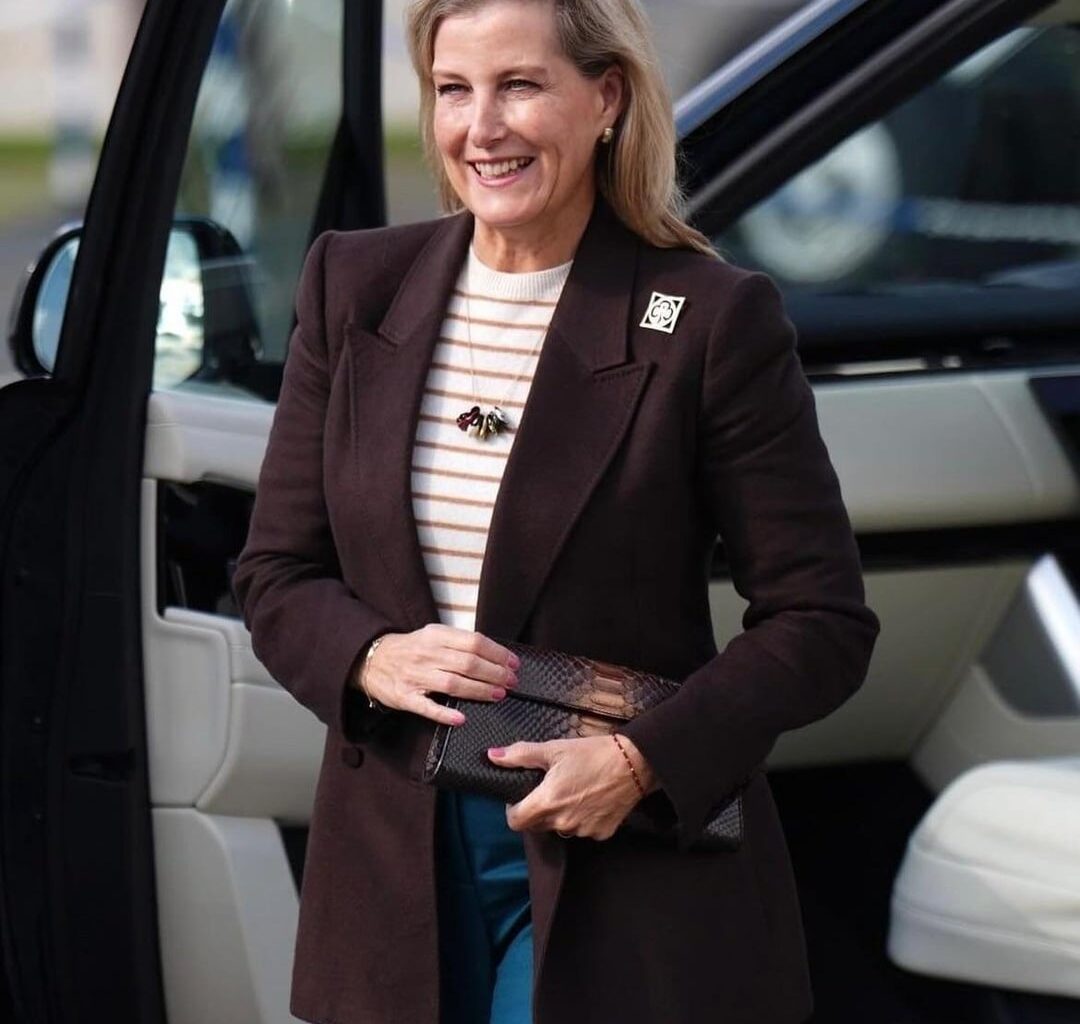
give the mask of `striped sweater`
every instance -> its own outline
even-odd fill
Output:
[[[414,446],[411,474],[412,500],[422,554],[441,622],[463,629],[474,630],[481,568],[494,506],[505,467],[532,382],[547,327],[572,263],[534,272],[514,273],[495,271],[481,262],[470,249],[450,300],[425,383]],[[483,440],[458,428],[456,417],[478,403],[485,413],[496,404],[507,413],[511,428]]]

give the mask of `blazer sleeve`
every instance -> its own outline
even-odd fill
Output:
[[[674,807],[681,848],[690,847],[717,807],[764,761],[780,733],[826,716],[855,692],[864,679],[881,623],[865,604],[860,558],[833,466],[819,432],[814,396],[795,350],[795,333],[774,282],[762,273],[748,273],[733,287],[710,332],[704,369],[697,461],[701,494],[723,542],[735,589],[747,601],[742,630],[723,650],[684,679],[678,693],[621,729],[640,747]]]
[[[384,713],[371,710],[363,694],[348,683],[358,658],[374,637],[399,628],[344,584],[328,518],[323,489],[323,429],[330,384],[324,305],[325,263],[334,232],[324,232],[311,246],[301,273],[296,300],[297,323],[290,340],[280,394],[258,483],[248,536],[233,577],[233,589],[251,635],[254,653],[278,682],[329,727],[353,742],[368,736],[382,719]]]

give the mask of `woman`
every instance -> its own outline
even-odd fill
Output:
[[[291,1010],[304,1020],[328,1022],[695,1022],[795,1024],[812,1008],[800,914],[786,847],[762,764],[778,734],[826,715],[860,686],[879,626],[865,602],[856,546],[778,292],[768,277],[727,266],[678,215],[671,108],[636,0],[413,0],[407,23],[423,95],[422,124],[444,201],[456,215],[402,228],[324,234],[312,245],[297,293],[298,322],[235,586],[259,657],[290,692],[329,726],[304,869]],[[659,672],[684,681],[678,693],[611,736],[512,746],[487,753],[500,766],[545,768],[542,784],[509,808],[482,798],[438,792],[418,781],[435,722],[461,723],[442,695],[497,701],[516,680],[511,639]],[[748,602],[743,632],[717,653],[708,607],[709,565],[719,531],[735,585]],[[738,851],[704,852],[693,845],[713,807],[743,783],[744,841]],[[617,830],[629,810],[649,791],[662,792],[678,825],[678,848]]]

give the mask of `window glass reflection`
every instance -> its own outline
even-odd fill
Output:
[[[1071,25],[1028,26],[1015,30],[976,53],[880,121],[854,134],[750,211],[716,241],[734,261],[764,269],[792,289],[835,292],[937,287],[948,285],[1075,287],[1080,281],[1080,135],[1074,130],[1080,116],[1080,32]]]

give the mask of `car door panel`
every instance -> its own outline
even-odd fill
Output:
[[[825,720],[782,734],[767,761],[770,768],[787,768],[875,760],[908,759],[960,682],[965,669],[990,636],[1029,567],[1025,560],[998,563],[903,570],[865,572],[867,599],[883,623],[868,675],[857,693]],[[723,605],[730,595],[713,590],[714,607]]]
[[[1080,746],[1080,716],[1044,717],[1016,712],[1001,695],[985,665],[979,661],[968,668],[956,692],[913,752],[913,763],[937,792],[964,772],[976,766],[994,761],[1075,755]]]
[[[921,774],[938,790],[975,765],[1004,759],[1073,756],[1080,747],[1080,603],[1075,588],[1053,555],[1045,555],[1034,564],[975,660],[965,668],[961,682],[920,741],[912,756]]]
[[[158,533],[156,520],[148,517],[143,522],[142,566],[144,578],[143,603],[145,716],[148,737],[150,792],[154,805],[190,806],[204,792],[225,757],[231,676],[228,643],[221,631],[182,621],[173,621],[169,615],[159,613],[154,599],[157,592],[155,539]],[[156,487],[146,483],[143,492],[143,515],[156,510]]]
[[[153,808],[154,854],[160,931],[160,949],[168,1024],[206,1024],[211,1021],[253,1024],[290,1024],[295,1020],[288,1011],[293,945],[298,915],[298,898],[279,830],[271,819],[207,814],[192,807],[157,807]]]
[[[821,429],[840,476],[844,497],[856,531],[862,534],[1050,520],[1080,515],[1080,483],[1057,436],[1037,405],[1029,383],[1030,371],[1019,370],[951,375],[908,376],[816,384]]]
[[[254,490],[269,433],[275,406],[267,403],[225,398],[214,392],[202,393],[169,390],[152,392],[148,402],[144,470],[145,478],[186,483],[208,480]]]
[[[161,953],[169,1024],[202,1024],[210,1020],[274,1023],[292,1021],[287,1008],[298,907],[297,887],[283,841],[281,826],[308,824],[327,730],[271,677],[252,652],[250,634],[238,618],[161,602],[167,591],[158,578],[168,534],[160,503],[163,485],[212,482],[254,493],[274,406],[202,393],[154,392],[149,398],[142,503],[142,543],[145,686]]]
[[[1060,752],[1080,742],[1080,720],[1044,725],[1021,713],[1004,712],[985,685],[980,658],[1026,585],[1039,557],[1038,531],[1041,524],[1080,518],[1080,483],[1059,435],[1038,406],[1030,381],[1048,369],[873,378],[815,385],[822,432],[834,460],[853,525],[865,550],[876,537],[906,536],[910,565],[899,569],[864,562],[868,600],[883,624],[866,681],[857,694],[827,719],[781,736],[770,758],[770,766],[785,767],[863,759],[908,758],[934,790],[984,757]],[[966,531],[1021,527],[1031,523],[1032,553],[1013,558],[988,551],[984,557],[934,565],[935,555],[920,554],[919,531],[940,531],[962,537]],[[942,742],[948,747],[949,772],[938,764]],[[728,591],[713,587],[714,603],[731,601]],[[737,627],[737,618],[729,611],[727,631]],[[978,742],[963,739],[968,733],[984,737]]]
[[[326,733],[325,727],[309,715],[296,713],[295,700],[283,690],[242,683],[232,683],[226,755],[218,771],[196,803],[198,810],[212,814],[229,814],[260,817],[289,825],[306,825],[309,821]]]
[[[1050,721],[1008,706],[997,691],[983,659],[1029,589],[1038,561],[1035,554],[1021,560],[995,559],[984,564],[882,571],[870,565],[866,573],[868,599],[884,623],[866,682],[853,699],[827,719],[781,737],[769,764],[786,767],[815,761],[890,757],[909,758],[932,788],[939,791],[961,772],[995,758],[1062,754],[1080,748],[1080,714]],[[1074,519],[1080,514],[1080,493],[1076,473],[1061,440],[1035,400],[1030,380],[1055,373],[1053,368],[864,381],[817,386],[823,433],[835,458],[853,524],[861,535],[907,530],[977,527]],[[1031,659],[1030,672],[1045,675],[1055,658]],[[1032,611],[1034,617],[1058,614],[1046,607]]]
[[[195,806],[208,813],[239,813],[297,824],[307,822],[326,729],[271,678],[251,650],[250,636],[240,621],[182,608],[167,608],[160,614],[148,600],[145,611],[146,713],[151,748],[150,771],[151,795],[155,806]],[[156,582],[148,577],[146,594],[156,594]],[[153,499],[148,495],[143,506],[154,509]]]

